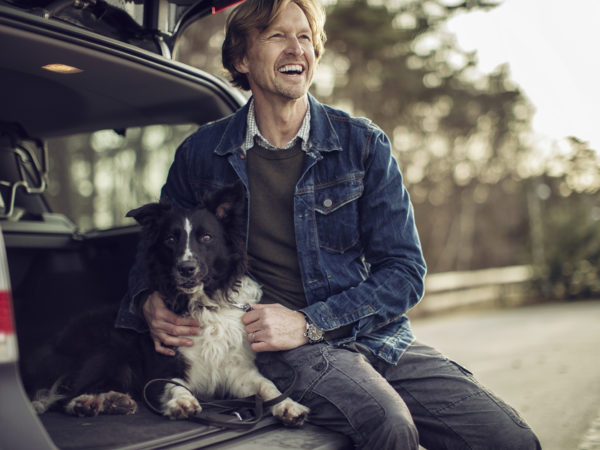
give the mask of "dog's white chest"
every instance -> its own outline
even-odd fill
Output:
[[[218,390],[228,390],[228,386],[233,382],[232,377],[237,377],[239,369],[253,367],[254,361],[254,354],[250,347],[241,318],[244,312],[234,308],[225,308],[217,311],[204,310],[195,315],[198,319],[202,329],[200,335],[193,337],[194,343],[192,347],[179,348],[180,352],[185,358],[189,366],[186,378],[192,389],[201,395],[212,395]]]
[[[239,282],[238,287],[226,297],[223,292],[217,292],[212,299],[204,297],[191,300],[190,308],[192,312],[192,316],[198,320],[201,328],[201,333],[193,338],[195,344],[191,347],[180,347],[179,350],[185,359],[188,365],[186,380],[191,388],[199,395],[212,396],[218,389],[230,393],[230,387],[241,379],[245,373],[256,370],[254,364],[255,355],[250,346],[242,320],[245,311],[232,305],[237,304],[254,304],[258,302],[261,296],[260,286],[254,281],[248,277],[243,277]]]

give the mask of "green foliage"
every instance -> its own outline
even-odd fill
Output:
[[[548,297],[554,299],[571,299],[597,297],[600,293],[600,203],[596,195],[579,194],[566,197],[553,198],[546,201],[545,208],[543,234],[544,252],[542,261],[536,265],[536,286]]]
[[[537,178],[530,189],[530,217],[531,221],[533,258],[536,276],[534,280],[539,292],[546,298],[557,299],[571,299],[595,297],[600,296],[600,216],[599,179],[600,155],[588,147],[586,143],[574,138],[569,138],[568,147],[562,149],[550,157],[545,171],[546,175]]]

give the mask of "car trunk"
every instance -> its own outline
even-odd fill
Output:
[[[21,374],[27,373],[37,350],[74,317],[80,313],[119,302],[126,290],[128,271],[135,254],[138,236],[137,227],[127,227],[82,235],[74,232],[58,217],[51,215],[36,221],[3,222],[2,227],[7,253],[20,357]],[[320,448],[326,449],[346,448],[346,438],[310,424],[299,430],[284,428],[272,417],[266,418],[252,429],[230,430],[209,426],[194,420],[172,421],[154,413],[140,402],[138,414],[124,416],[105,416],[78,418],[57,411],[49,412],[38,417],[56,446],[63,449],[140,448],[201,448],[205,447],[242,448]]]
[[[12,340],[16,331],[19,356],[4,362],[0,353],[0,448],[48,448],[46,432],[58,448],[263,448],[346,448],[347,438],[308,424],[298,431],[285,428],[269,417],[250,430],[231,431],[191,421],[171,421],[150,411],[142,404],[137,415],[76,418],[56,411],[37,416],[23,393],[22,381],[35,361],[35,352],[80,313],[120,302],[126,291],[128,274],[136,251],[139,228],[131,226],[81,233],[65,215],[50,212],[48,185],[53,183],[46,164],[49,140],[107,129],[124,138],[126,129],[149,126],[187,124],[200,125],[236,111],[246,98],[213,75],[167,59],[183,29],[197,18],[231,5],[236,0],[144,0],[136,2],[13,0],[0,6],[0,42],[12,51],[3,53],[0,62],[0,182],[0,249],[7,252],[0,251],[0,283],[7,264],[11,286],[0,285],[0,320],[7,308],[14,311],[15,327],[0,328],[0,345],[7,330]],[[55,170],[70,171],[69,164],[83,153],[68,153],[69,144],[63,142],[55,149],[50,148]],[[43,67],[49,63],[70,63],[84,71],[71,75],[49,72]],[[77,190],[63,182],[62,199],[68,202],[67,190]],[[130,194],[126,193],[110,197],[111,204]],[[87,149],[88,143],[77,138],[73,143]],[[126,6],[127,16],[111,4]],[[89,207],[93,201],[87,196],[82,202]],[[55,208],[73,218],[72,211]],[[156,151],[166,152],[164,141]],[[136,182],[147,175],[134,174]],[[60,160],[52,149],[62,152]]]

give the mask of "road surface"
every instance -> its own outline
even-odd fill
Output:
[[[425,318],[413,319],[413,327],[418,339],[436,348],[471,370],[482,383],[518,410],[540,438],[544,450],[600,450],[600,301],[547,304],[508,309],[464,312]]]

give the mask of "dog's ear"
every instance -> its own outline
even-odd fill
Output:
[[[244,210],[246,203],[246,190],[244,184],[238,180],[237,182],[211,194],[207,194],[203,199],[206,209],[215,215],[224,229],[227,242],[230,254],[228,268],[220,272],[221,279],[229,284],[225,286],[224,291],[234,288],[234,284],[247,270],[247,258],[245,240],[245,235]]]
[[[214,213],[219,220],[226,221],[232,217],[232,216],[240,213],[244,205],[245,197],[245,187],[241,181],[237,181],[234,185],[227,186],[211,195],[208,195],[204,200],[205,205],[210,211]]]
[[[126,215],[126,217],[133,217],[138,223],[144,227],[150,226],[156,223],[159,217],[166,211],[170,209],[170,205],[166,203],[150,203],[129,211]]]

